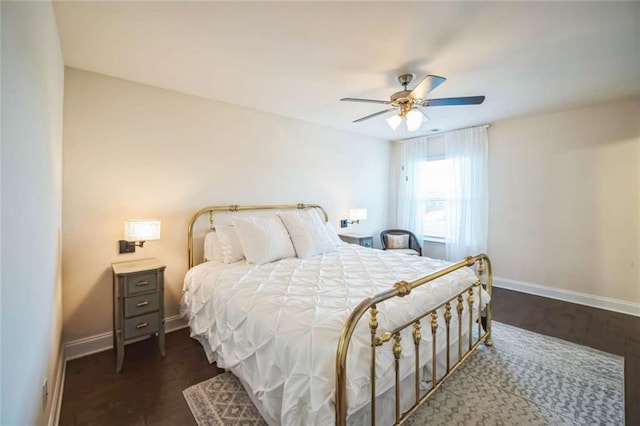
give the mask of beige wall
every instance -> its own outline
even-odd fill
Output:
[[[2,337],[2,411],[0,425],[46,424],[49,418],[61,343],[62,310],[60,260],[62,137],[64,67],[51,2],[1,2],[2,26],[2,151],[1,155],[2,209],[2,295],[1,299]],[[50,394],[45,407],[42,401],[42,385],[46,377]]]
[[[597,105],[573,110],[493,123],[489,130],[490,196],[489,252],[494,264],[494,273],[499,277],[637,303],[640,297],[640,98]]]
[[[308,123],[74,69],[66,68],[65,88],[63,199],[63,263],[64,341],[70,341],[111,331],[111,262],[156,256],[166,263],[166,316],[177,314],[187,260],[185,227],[193,212],[207,205],[295,203],[299,202],[318,203],[326,207],[334,226],[347,215],[349,207],[368,207],[368,220],[348,230],[378,233],[386,226],[388,209],[389,143]],[[125,219],[147,217],[162,219],[162,240],[149,242],[134,254],[118,255],[117,248]]]

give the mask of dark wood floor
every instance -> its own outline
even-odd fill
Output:
[[[223,371],[207,362],[206,357],[200,344],[189,337],[189,329],[182,329],[166,335],[167,358],[161,358],[155,338],[131,344],[126,346],[124,366],[120,374],[115,373],[116,360],[114,351],[110,350],[67,362],[63,397],[59,425],[197,425],[182,395],[182,391],[188,387],[214,376]]]
[[[160,358],[155,339],[143,341],[127,346],[123,373],[115,374],[115,355],[111,350],[68,362],[67,366],[60,420],[60,425],[196,425],[182,394],[182,390],[222,372],[214,365],[209,365],[200,344],[189,338],[188,330],[184,329],[167,335],[167,358]],[[522,328],[624,356],[625,360],[625,404],[627,425],[640,425],[640,318],[501,289],[494,289],[493,311],[495,320]]]

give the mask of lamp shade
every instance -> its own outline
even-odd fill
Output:
[[[388,118],[385,120],[391,129],[395,131],[397,127],[398,127],[402,120],[400,116],[396,114],[396,115],[393,116]]]
[[[423,118],[423,114],[415,109],[411,109],[406,115],[406,122],[407,130],[411,132],[416,130],[420,128],[422,124]]]
[[[367,209],[365,208],[354,208],[349,210],[349,220],[353,221],[366,220],[367,218]]]
[[[154,219],[129,219],[124,222],[124,239],[128,241],[141,241],[156,240],[160,239],[161,231],[161,221]]]

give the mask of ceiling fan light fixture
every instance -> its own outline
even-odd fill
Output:
[[[421,127],[423,119],[423,114],[419,111],[415,109],[411,109],[413,110],[408,111],[406,115],[406,126],[408,131],[411,132],[418,130]]]
[[[386,119],[385,120],[391,129],[395,131],[401,122],[402,120],[400,116],[396,114],[396,115],[393,116]]]

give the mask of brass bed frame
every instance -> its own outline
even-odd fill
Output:
[[[485,305],[486,324],[484,328],[481,320],[482,288],[491,296],[492,291],[492,272],[490,260],[486,254],[477,254],[411,282],[402,281],[395,283],[391,289],[367,298],[357,305],[348,318],[343,327],[337,347],[335,381],[335,415],[336,425],[343,426],[347,425],[347,357],[350,340],[358,323],[367,311],[369,312],[369,326],[371,337],[371,424],[376,425],[376,381],[375,360],[377,347],[392,341],[391,347],[395,361],[395,424],[402,424],[460,367],[483,342],[488,346],[492,346],[491,329],[491,301]],[[475,265],[478,279],[463,290],[443,303],[393,330],[378,333],[377,308],[380,303],[395,297],[403,297],[411,293],[413,289],[425,285],[456,270]],[[415,403],[403,414],[400,407],[400,359],[402,352],[400,332],[409,327],[413,328],[412,334],[415,350]],[[202,215],[209,214],[209,230],[214,231],[214,214],[218,212],[232,212],[256,210],[318,209],[323,213],[325,222],[329,220],[327,213],[321,206],[313,204],[289,204],[291,205],[213,206],[204,208],[196,212],[191,218],[188,225],[188,268],[194,267],[194,258],[193,235],[196,222]],[[432,334],[432,345],[431,387],[424,395],[420,395],[420,362],[421,320],[427,318]],[[446,330],[446,373],[437,379],[436,338],[439,325],[438,311],[444,307],[443,318]],[[457,313],[458,360],[452,364],[450,349],[451,325],[453,302]],[[478,300],[477,339],[473,341],[473,308],[475,287],[478,291]],[[469,310],[468,321],[468,344],[463,349],[462,316],[465,309]],[[486,279],[483,284],[482,277],[486,270]],[[463,296],[467,294],[466,308]]]

